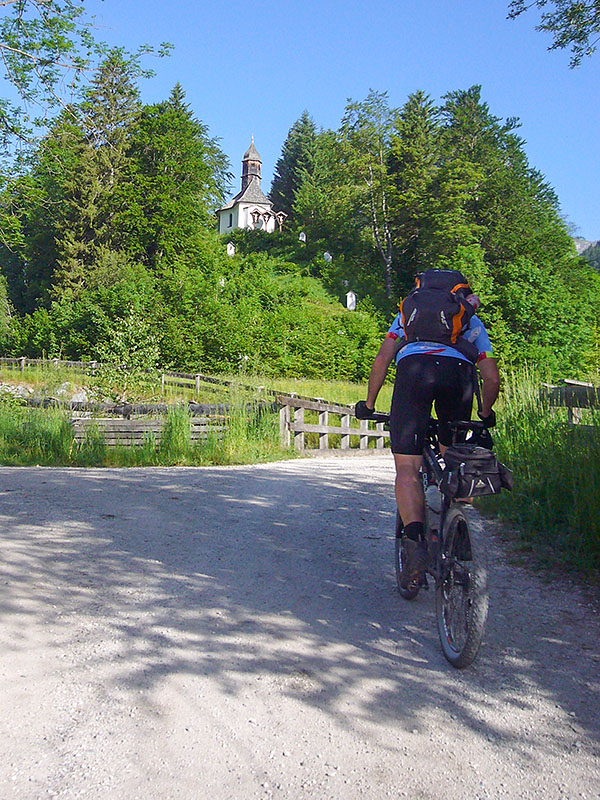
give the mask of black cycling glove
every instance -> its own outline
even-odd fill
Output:
[[[372,418],[375,410],[368,407],[366,401],[362,401],[357,402],[354,409],[356,418],[361,420],[368,419]]]
[[[484,417],[478,411],[478,415],[480,419],[484,424],[488,428],[493,428],[496,424],[496,415],[493,408],[488,415]]]

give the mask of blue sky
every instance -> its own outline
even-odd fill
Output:
[[[550,37],[533,29],[540,15],[532,10],[515,21],[506,20],[508,0],[380,0],[376,3],[353,0],[252,0],[206,1],[198,0],[87,0],[86,6],[96,17],[98,39],[132,48],[142,43],[172,42],[174,50],[170,58],[148,62],[157,74],[142,85],[142,97],[147,103],[165,99],[177,80],[183,85],[193,112],[209,126],[232,162],[238,188],[241,157],[253,135],[263,161],[263,188],[267,190],[288,129],[306,108],[318,126],[338,128],[347,99],[362,100],[371,88],[389,93],[390,104],[401,107],[409,94],[421,88],[437,101],[447,92],[481,83],[483,98],[497,117],[519,116],[529,162],[544,174],[559,196],[563,213],[585,239],[600,239],[600,160],[597,153],[600,124],[598,96],[600,52],[575,70],[568,69],[569,54],[562,51],[547,52]]]

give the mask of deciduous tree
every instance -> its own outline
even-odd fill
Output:
[[[548,9],[542,12],[540,25],[536,26],[537,30],[550,33],[554,37],[549,49],[570,49],[571,55],[570,64],[571,68],[579,66],[584,58],[593,54],[600,39],[600,3],[596,0],[533,0],[512,0],[509,6],[509,18],[514,19],[531,8]]]

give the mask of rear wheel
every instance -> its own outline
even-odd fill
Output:
[[[402,528],[401,520],[399,515],[397,512],[396,519],[395,554],[395,567],[397,588],[399,593],[404,599],[409,600],[415,599],[419,592],[419,587],[413,587],[409,589],[405,589],[401,586],[400,581],[403,563],[403,555],[402,540],[401,536]]]
[[[487,561],[482,532],[478,526],[470,524],[462,508],[455,506],[449,510],[445,521],[440,575],[435,591],[437,624],[441,646],[447,660],[456,668],[463,668],[471,664],[478,652],[485,628],[488,608]]]

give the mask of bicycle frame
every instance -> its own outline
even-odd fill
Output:
[[[447,566],[443,564],[444,543],[443,539],[446,534],[445,523],[448,512],[453,504],[461,501],[449,500],[441,491],[441,502],[439,518],[439,529],[436,536],[428,523],[425,533],[431,558],[426,572],[434,578],[436,588],[443,579],[447,571]],[[422,476],[423,480],[423,489],[425,493],[429,485],[434,485],[439,490],[442,481],[444,466],[437,435],[438,423],[436,419],[431,418],[424,447],[422,452],[423,460]],[[480,421],[455,421],[450,423],[453,443],[456,443],[460,436],[466,437],[470,430],[474,436],[486,426]],[[380,422],[389,423],[389,414],[374,413],[373,418]]]
[[[438,441],[438,422],[431,419],[424,444],[421,474],[425,499],[425,536],[427,541],[428,561],[422,582],[404,583],[404,547],[400,517],[396,521],[395,556],[396,579],[399,593],[404,600],[410,601],[416,598],[421,588],[428,588],[427,574],[435,580],[435,601],[437,625],[441,648],[448,662],[456,668],[464,668],[472,663],[478,652],[484,633],[488,610],[487,568],[484,537],[476,525],[472,526],[462,507],[464,501],[450,497],[441,491],[445,474],[444,451]],[[476,444],[485,441],[490,442],[489,434],[477,436],[486,427],[482,422],[461,421],[450,423],[453,444],[466,441]],[[389,423],[389,415],[375,414],[370,418]]]

